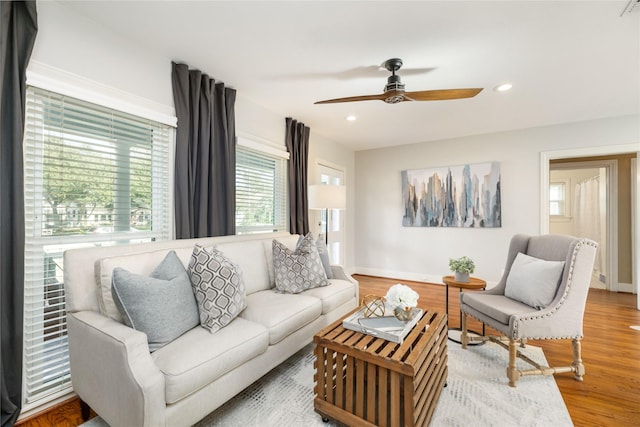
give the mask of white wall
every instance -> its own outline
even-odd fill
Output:
[[[38,3],[38,31],[31,59],[99,83],[142,97],[166,107],[173,109],[173,97],[170,83],[171,67],[171,59],[155,54],[90,20],[78,15],[70,8],[56,2],[42,2]]]
[[[175,115],[171,82],[171,61],[180,62],[180,58],[168,58],[150,51],[145,47],[132,42],[80,15],[67,6],[54,2],[38,2],[38,21],[39,29],[29,67],[31,74],[52,74],[48,77],[59,79],[73,74],[73,81],[88,82],[88,86],[98,91],[108,92],[113,97],[128,96],[130,102],[144,104],[146,109],[153,109],[162,114]],[[285,118],[242,96],[242,88],[237,88],[236,109],[236,129],[238,134],[247,137],[253,137],[284,147]],[[311,128],[309,159],[309,182],[313,183],[317,159],[331,162],[344,168],[347,172],[347,184],[354,182],[354,154],[352,150],[314,133]],[[346,266],[353,265],[353,192],[350,188],[348,192],[346,259]],[[290,113],[295,119],[295,112]]]
[[[468,255],[477,263],[474,275],[493,282],[500,278],[511,236],[517,233],[540,234],[540,152],[561,149],[622,144],[640,144],[637,115],[614,118],[454,139],[357,152],[356,157],[356,175],[355,272],[412,280],[437,280],[448,273],[448,258]],[[423,228],[402,226],[403,209],[400,174],[402,170],[485,162],[498,161],[501,167],[502,227],[482,229],[456,228]]]

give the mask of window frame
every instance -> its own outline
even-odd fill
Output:
[[[26,128],[33,123],[26,123],[25,130],[25,238],[25,329],[23,371],[22,414],[26,416],[63,398],[73,392],[68,369],[68,353],[64,349],[68,344],[66,333],[64,286],[61,277],[63,266],[60,256],[68,246],[92,246],[98,244],[116,244],[142,241],[171,239],[173,235],[173,154],[175,143],[175,126],[168,124],[165,116],[161,122],[154,120],[162,114],[153,118],[145,117],[100,104],[91,99],[91,92],[84,92],[81,98],[55,91],[55,85],[30,84],[33,80],[28,81],[27,96],[33,91],[45,91],[56,95],[72,98],[84,103],[90,103],[100,109],[108,109],[154,123],[163,128],[162,137],[155,133],[151,134],[150,153],[152,208],[158,215],[151,230],[132,234],[127,232],[115,232],[102,234],[68,235],[51,235],[43,225],[43,220],[44,168],[43,157],[45,142],[43,129],[35,130]],[[60,349],[51,367],[58,372],[56,380],[39,391],[29,377],[28,366],[33,366],[34,359],[39,353],[27,348],[28,336],[40,343],[45,343],[51,327],[58,328],[53,332],[59,339],[53,344]],[[59,254],[56,258],[46,251],[53,247],[60,247]],[[34,326],[38,319],[55,324],[51,326]],[[47,308],[52,308],[55,319],[47,319]],[[158,194],[163,194],[161,207],[157,205]],[[27,304],[41,304],[33,308],[27,309]],[[31,141],[27,142],[27,138],[40,138],[38,142]],[[42,364],[35,363],[36,369],[44,369]],[[27,112],[28,117],[33,118],[33,112]],[[53,278],[56,283],[46,283]],[[28,176],[28,170],[32,171],[32,176]],[[49,274],[50,266],[54,273]],[[162,182],[160,187],[156,182]],[[37,334],[42,334],[40,339]]]
[[[571,180],[568,178],[564,179],[555,179],[549,182],[549,215],[550,219],[556,222],[566,222],[571,220],[571,211],[572,207],[571,198],[572,191],[571,190]],[[562,185],[564,190],[563,192],[564,198],[556,200],[552,198],[552,190],[551,188],[555,185]],[[563,204],[564,211],[560,214],[551,214],[551,204],[555,202]]]
[[[243,234],[264,233],[280,231],[288,231],[289,226],[288,222],[288,179],[289,153],[284,150],[284,146],[279,146],[270,142],[254,136],[238,136],[236,142],[236,234]],[[238,171],[241,167],[240,161],[243,157],[248,155],[252,155],[265,161],[281,162],[274,167],[278,174],[273,184],[275,193],[274,198],[274,220],[273,224],[256,225],[254,226],[240,225],[238,218],[238,207],[243,198],[239,196],[239,186],[237,185]]]

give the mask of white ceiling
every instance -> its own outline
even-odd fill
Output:
[[[178,62],[184,62],[237,89],[238,94],[282,116],[291,116],[311,127],[313,132],[358,150],[478,134],[640,113],[640,12],[620,16],[628,0],[584,1],[357,1],[222,2],[218,1],[69,2],[67,6],[130,40]],[[405,66],[399,71],[407,91],[476,87],[486,88],[472,99],[429,102],[407,102],[391,105],[376,101],[340,104],[314,105],[314,100],[381,93],[389,73],[379,66],[392,56],[402,58]],[[514,89],[503,94],[492,89],[504,81],[513,83]],[[346,122],[346,115],[357,115],[356,122]]]

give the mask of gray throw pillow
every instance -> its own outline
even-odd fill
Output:
[[[329,283],[315,243],[312,236],[309,234],[300,240],[295,251],[292,251],[281,243],[274,239],[272,243],[273,260],[275,277],[275,282],[277,290],[283,293],[299,293],[309,289],[328,285]]]
[[[246,294],[245,285],[240,267],[229,259],[220,251],[214,247],[211,253],[199,245],[195,245],[187,270],[196,299],[200,315],[200,322],[201,326],[213,333],[227,325],[246,308]]]
[[[198,325],[198,309],[189,278],[182,263],[174,251],[170,251],[163,260],[149,276],[135,274],[119,267],[114,268],[112,276],[112,293],[113,299],[125,322],[128,326],[145,333],[149,344],[149,350],[152,352],[164,346],[184,333]]]
[[[333,273],[331,269],[328,250],[325,240],[321,239],[320,236],[316,239],[316,246],[323,266],[328,280],[334,278]]]
[[[321,238],[320,234],[315,241],[317,250],[319,254],[327,279],[332,279],[334,278],[330,262],[328,250],[325,240]],[[300,243],[306,236],[300,236],[298,240],[297,247]],[[311,232],[306,235],[311,237]]]
[[[537,309],[541,309],[547,307],[552,301],[557,291],[565,264],[565,261],[549,261],[536,258],[522,253],[518,253],[512,265],[506,282],[505,293],[507,297],[521,302]]]

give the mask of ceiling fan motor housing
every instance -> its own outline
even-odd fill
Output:
[[[385,93],[394,92],[384,99],[384,102],[387,103],[392,104],[404,101],[404,97],[402,94],[405,90],[405,85],[401,82],[400,77],[394,74],[388,77],[387,85],[385,85],[384,90]]]

